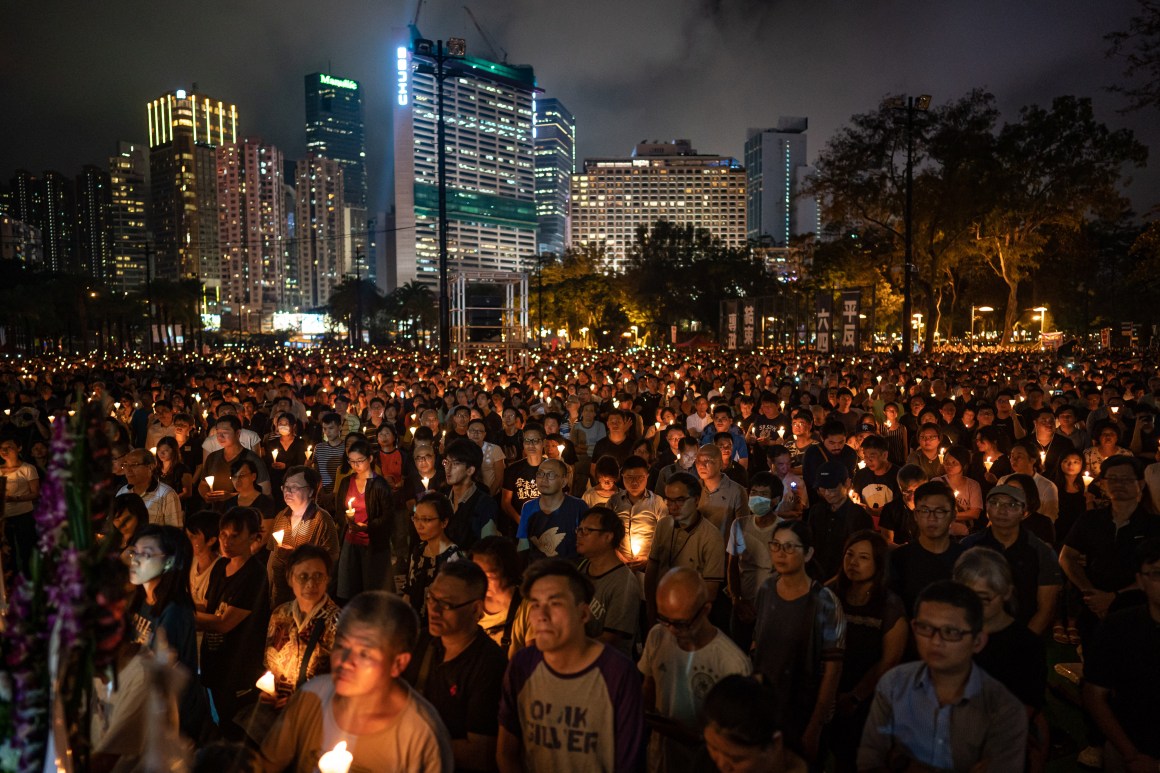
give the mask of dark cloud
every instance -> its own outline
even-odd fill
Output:
[[[1135,5],[1129,2],[971,0],[965,3],[891,0],[554,0],[467,0],[496,46],[507,51],[510,62],[531,63],[546,94],[558,97],[578,116],[579,157],[623,154],[642,138],[690,138],[699,150],[741,156],[746,128],[772,125],[781,114],[810,117],[810,155],[853,113],[872,109],[886,93],[931,93],[941,103],[982,85],[995,93],[1006,118],[1015,118],[1019,106],[1065,94],[1091,96],[1099,117],[1114,127],[1129,126],[1149,145],[1160,138],[1154,115],[1118,116],[1120,99],[1104,90],[1119,77],[1120,64],[1105,58],[1104,33],[1125,27]],[[199,84],[206,93],[238,103],[244,133],[261,135],[294,157],[304,152],[302,77],[324,69],[363,81],[367,96],[368,153],[374,199],[381,207],[389,197],[391,57],[415,9],[414,2],[262,0],[183,3],[118,0],[108,3],[54,1],[39,3],[6,3],[0,17],[0,180],[19,167],[75,172],[82,163],[103,162],[118,139],[145,139],[144,103],[169,89]],[[419,25],[427,37],[465,36],[473,53],[489,53],[459,1],[425,1]],[[1131,189],[1139,209],[1160,201],[1160,175],[1144,169]]]

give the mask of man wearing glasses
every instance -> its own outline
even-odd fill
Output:
[[[643,691],[646,720],[654,732],[650,741],[649,756],[651,769],[663,771],[694,770],[695,752],[700,744],[699,716],[706,694],[720,679],[733,674],[748,676],[752,670],[752,664],[747,655],[708,619],[711,606],[704,583],[699,574],[687,567],[673,568],[661,578],[657,591],[657,625],[649,632],[643,655],[638,666],[644,677]]]
[[[580,570],[594,586],[594,595],[590,604],[591,618],[586,629],[590,636],[616,648],[630,657],[637,638],[642,590],[639,578],[622,561],[617,549],[624,537],[625,527],[617,513],[605,506],[595,506],[586,513],[576,530],[577,551],[583,558],[579,565]]]
[[[1121,592],[1135,584],[1133,555],[1138,545],[1146,539],[1160,536],[1160,517],[1149,513],[1143,503],[1142,467],[1134,457],[1113,455],[1104,461],[1100,471],[1101,484],[1109,500],[1108,506],[1088,511],[1081,516],[1066,538],[1060,556],[1060,564],[1070,580],[1082,593],[1086,609],[1082,610],[1077,624],[1086,650],[1098,622],[1107,616],[1109,608]]]
[[[506,526],[501,526],[501,531],[509,535],[520,522],[522,509],[526,503],[540,496],[537,480],[537,471],[544,458],[544,442],[545,434],[539,425],[529,425],[522,431],[522,441],[524,458],[508,466],[504,472],[501,510],[505,516]]]
[[[885,674],[880,681],[857,755],[858,771],[925,770],[954,770],[1023,771],[1028,722],[1025,708],[1001,683],[973,664],[973,656],[985,647],[988,635],[982,630],[983,607],[976,593],[966,586],[946,579],[928,586],[918,597],[912,629],[921,660],[900,665]]]
[[[964,551],[962,545],[951,540],[950,527],[955,519],[955,498],[952,489],[942,481],[931,481],[919,485],[913,492],[914,509],[913,514],[917,532],[917,538],[891,551],[889,576],[892,590],[900,596],[907,610],[912,610],[919,593],[932,582],[951,579],[955,562]],[[921,476],[921,470],[914,466],[915,471]]]
[[[536,482],[540,496],[527,502],[523,507],[517,532],[520,551],[528,551],[529,562],[547,558],[561,557],[572,560],[578,557],[576,542],[576,529],[587,510],[587,506],[582,499],[565,494],[564,489],[568,479],[568,466],[558,459],[545,459],[539,465],[536,472]]]
[[[1027,515],[1027,500],[1025,491],[1017,485],[996,485],[987,495],[986,510],[990,525],[985,529],[963,539],[961,543],[964,549],[981,546],[997,551],[1005,557],[1011,569],[1015,585],[1016,619],[1038,635],[1042,635],[1054,618],[1056,601],[1062,585],[1062,573],[1053,549],[1022,526],[1022,522]]]
[[[503,650],[483,632],[478,623],[484,613],[484,600],[488,581],[482,569],[472,561],[453,561],[445,564],[426,591],[427,630],[421,634],[404,678],[436,708],[450,735],[456,771],[485,771],[494,769],[498,726],[496,708],[499,704],[503,675],[508,663]]]

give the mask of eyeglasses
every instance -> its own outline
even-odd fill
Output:
[[[127,550],[127,555],[131,561],[146,562],[158,558],[164,557],[165,553],[150,551],[137,551],[133,549]]]
[[[307,490],[309,489],[309,486],[300,486],[289,484],[283,484],[280,489],[285,493],[293,493],[298,491]]]
[[[558,473],[553,471],[537,471],[535,477],[538,479],[542,479],[552,481],[562,476]]]
[[[1021,510],[1024,508],[1024,504],[1013,500],[991,499],[987,501],[987,507],[999,510],[1005,510],[1009,511],[1016,510]]]
[[[467,466],[466,463],[458,460],[448,459],[444,459],[442,462],[443,466],[448,468],[453,467],[456,465]]]
[[[686,631],[694,627],[705,611],[703,606],[693,617],[687,620],[672,620],[659,614],[656,615],[656,621],[662,625],[677,631]]]
[[[359,458],[357,459],[352,457],[348,457],[348,461],[353,465],[360,465],[368,462],[370,460],[366,458]]]
[[[949,508],[917,508],[914,510],[916,517],[925,518],[934,517],[940,519],[944,518],[952,512]]]
[[[684,503],[693,498],[687,495],[680,497],[672,498],[668,497],[664,497],[664,501],[669,505],[674,505],[679,506],[684,504]]]
[[[450,601],[438,598],[432,593],[430,587],[425,592],[425,602],[427,606],[441,613],[445,613],[463,608],[480,600],[480,598],[472,598],[457,604]]]
[[[586,536],[590,534],[601,533],[607,533],[609,530],[598,528],[580,526],[575,529],[576,536]]]
[[[525,445],[536,445],[543,444],[544,440],[540,438],[524,438],[523,443]]]
[[[912,622],[912,629],[915,635],[925,638],[932,638],[937,634],[944,642],[960,642],[965,636],[975,633],[968,629],[962,629],[951,626],[946,626],[938,627],[924,621],[916,620]]]
[[[799,552],[804,552],[805,549],[803,545],[796,543],[784,543],[774,540],[768,543],[769,549],[774,553],[785,552],[787,555]]]
[[[292,579],[298,584],[304,586],[311,584],[324,584],[328,579],[328,575],[323,572],[306,573],[305,572],[292,575]]]

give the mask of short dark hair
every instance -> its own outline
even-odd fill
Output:
[[[481,471],[483,464],[483,456],[482,449],[472,441],[458,437],[447,445],[444,456],[449,460],[462,463],[475,469],[477,473]]]
[[[221,517],[217,512],[210,510],[199,510],[186,517],[184,527],[187,532],[199,534],[207,541],[217,538],[219,531],[219,525]]]
[[[236,506],[231,508],[222,515],[219,522],[219,531],[227,526],[232,526],[237,529],[246,529],[253,535],[258,534],[261,528],[261,514],[256,508],[243,506]]]
[[[321,424],[325,425],[328,424],[341,424],[343,421],[340,415],[336,412],[332,411],[328,411],[321,416]]]
[[[889,451],[889,446],[886,440],[881,436],[874,434],[870,434],[863,439],[861,445],[862,449],[868,449],[882,451]]]
[[[701,712],[703,721],[715,725],[717,731],[729,741],[743,747],[762,748],[773,744],[780,729],[773,719],[777,714],[777,703],[771,689],[750,676],[731,674],[717,681],[706,695]]]
[[[953,490],[945,481],[939,480],[931,480],[920,485],[916,490],[914,494],[914,500],[916,504],[921,500],[932,497],[942,497],[954,507],[957,501]]]
[[[615,511],[605,506],[595,506],[590,509],[581,517],[581,521],[590,517],[595,517],[599,518],[601,529],[612,535],[612,546],[618,546],[623,541],[625,534],[624,524]]]
[[[309,488],[311,497],[316,496],[321,482],[321,477],[319,471],[313,467],[302,465],[296,465],[287,469],[283,477],[283,481],[302,473],[305,482]]]
[[[477,556],[486,556],[495,560],[507,586],[518,586],[521,580],[520,569],[520,560],[516,546],[513,541],[498,535],[491,535],[480,539],[472,545],[469,554],[473,559]]]
[[[221,424],[228,424],[232,429],[236,433],[240,432],[242,428],[241,422],[235,414],[224,414],[217,417],[213,423],[214,428],[215,427]]]
[[[687,494],[692,497],[699,497],[702,490],[701,482],[694,476],[687,472],[680,471],[673,474],[666,483],[666,486],[675,483],[683,485],[686,489]]]
[[[249,468],[250,472],[257,473],[257,465],[253,459],[247,454],[242,454],[230,464],[230,470],[231,476],[236,475],[244,468]]]
[[[338,621],[338,629],[340,633],[353,624],[364,624],[377,628],[395,654],[413,651],[418,638],[418,617],[410,605],[400,597],[387,591],[376,590],[361,592],[347,603]]]
[[[784,493],[784,482],[773,473],[768,471],[763,471],[755,474],[749,479],[749,487],[751,491],[755,487],[766,487],[770,489],[771,494],[771,498],[776,499],[781,497]]]
[[[912,463],[908,463],[899,468],[896,478],[900,484],[907,484],[919,481],[927,481],[928,477],[920,466]]]
[[[439,570],[438,575],[445,576],[462,581],[468,588],[469,594],[478,599],[482,600],[487,591],[488,584],[486,575],[481,567],[472,561],[446,561]]]
[[[823,423],[821,430],[821,436],[825,438],[837,435],[848,436],[848,432],[846,427],[841,421],[835,420],[828,420]]]
[[[286,559],[286,574],[288,578],[293,568],[297,565],[313,559],[321,560],[325,565],[328,576],[333,574],[333,560],[329,552],[321,546],[311,543],[304,543],[295,548]]]
[[[439,491],[427,491],[419,497],[416,504],[429,504],[434,507],[437,517],[445,524],[449,522],[454,516],[454,508],[449,498]]]
[[[1143,466],[1134,456],[1120,455],[1114,455],[1102,461],[1100,472],[1101,479],[1106,477],[1109,469],[1114,469],[1118,467],[1126,466],[1131,469],[1137,480],[1142,480],[1144,471]]]
[[[1137,572],[1143,571],[1144,565],[1160,562],[1160,538],[1156,537],[1152,537],[1141,541],[1134,550],[1134,560],[1135,568]]]
[[[648,470],[649,468],[648,462],[644,459],[638,456],[629,456],[620,466],[620,470],[621,474],[629,470],[636,469],[641,469]]]
[[[942,580],[932,583],[922,590],[917,598],[913,612],[916,620],[922,604],[926,602],[946,604],[964,610],[968,626],[973,635],[982,631],[983,619],[983,608],[978,596],[971,588],[962,583],[951,580]]]
[[[524,598],[529,598],[534,584],[545,577],[562,577],[567,581],[575,601],[579,604],[589,604],[594,596],[594,588],[590,580],[571,562],[565,559],[557,558],[548,558],[536,562],[530,565],[525,572],[521,589],[521,593]]]
[[[610,455],[603,455],[596,460],[594,467],[596,477],[605,476],[615,478],[619,478],[620,474],[620,465],[616,458]]]

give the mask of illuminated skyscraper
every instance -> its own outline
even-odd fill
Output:
[[[104,281],[113,279],[112,183],[109,173],[97,166],[86,165],[76,180],[77,260],[79,269],[86,275],[98,280]]]
[[[41,229],[46,267],[52,271],[77,271],[75,243],[76,233],[76,223],[75,192],[72,180],[55,171],[46,171],[40,181],[42,208],[38,225]]]
[[[262,142],[261,138],[246,138],[242,142],[221,144],[217,149],[219,221],[219,241],[226,260],[226,272],[223,278],[223,300],[234,314],[243,306],[242,325],[247,329],[259,327],[257,321],[281,309],[286,280],[285,271],[285,201],[282,180],[283,155],[276,147]]]
[[[165,94],[147,104],[151,186],[151,229],[154,237],[156,277],[164,279],[196,278],[206,284],[206,296],[212,305],[218,301],[225,266],[219,243],[218,220],[216,146],[237,141],[237,106],[204,95],[179,89]]]
[[[573,247],[593,246],[605,248],[609,264],[605,267],[620,272],[639,225],[649,229],[659,220],[704,229],[730,247],[744,246],[746,239],[745,206],[746,172],[734,158],[698,154],[688,139],[671,142],[654,141],[638,144],[629,158],[607,158],[585,159],[583,172],[573,175],[571,241]]]
[[[781,117],[775,129],[749,129],[745,145],[745,162],[747,173],[747,206],[748,236],[751,240],[779,247],[788,246],[792,237],[801,234],[816,233],[818,229],[818,210],[815,198],[801,196],[799,192],[813,170],[806,164],[808,118]]]
[[[447,61],[454,72],[444,80],[445,134],[449,269],[520,271],[532,264],[537,250],[533,131],[534,72],[530,66],[499,64],[472,55]],[[411,46],[397,48],[394,126],[397,284],[418,281],[436,289],[438,282],[438,178],[436,76],[415,70]]]
[[[362,90],[358,81],[322,73],[315,73],[305,76],[305,104],[307,151],[317,156],[337,161],[342,165],[344,180],[344,200],[348,206],[365,209],[367,205],[366,150]]]
[[[296,296],[287,299],[289,304],[305,311],[326,305],[329,301],[331,290],[348,273],[354,273],[348,264],[346,252],[347,241],[344,231],[343,169],[339,162],[309,154],[307,158],[297,163],[295,185],[295,238],[297,259]]]
[[[571,179],[575,171],[575,118],[559,100],[552,98],[535,101],[535,157],[536,209],[538,225],[538,252],[561,255],[569,245]]]
[[[119,142],[116,155],[110,157],[108,164],[111,188],[112,273],[108,281],[113,288],[121,292],[128,292],[142,287],[146,280],[147,245],[150,238],[147,223],[147,206],[149,201],[148,148],[142,143]]]

